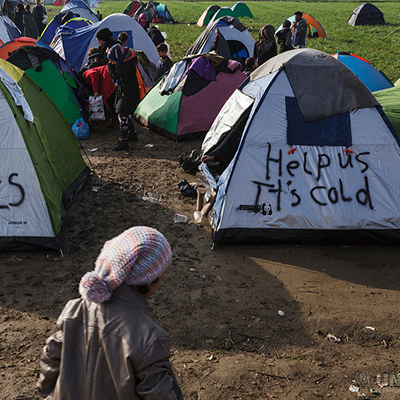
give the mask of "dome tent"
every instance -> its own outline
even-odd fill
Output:
[[[211,216],[214,242],[313,243],[345,244],[356,243],[400,243],[400,183],[397,172],[400,168],[400,141],[376,99],[360,80],[346,67],[328,54],[312,49],[299,49],[283,53],[269,60],[252,73],[249,78],[236,90],[219,113],[203,142],[202,154],[214,155],[216,151],[226,152],[222,145],[239,123],[243,124],[237,150],[230,163],[215,183],[205,163],[200,165],[210,187],[215,187],[217,193]]]
[[[66,210],[71,204],[77,192],[82,186],[90,171],[86,166],[79,151],[77,138],[59,110],[38,85],[18,68],[4,60],[0,60],[0,88],[2,95],[0,100],[1,114],[1,144],[2,164],[8,166],[0,172],[0,197],[1,201],[0,214],[0,249],[30,249],[37,247],[59,249],[62,245],[61,229]]]
[[[354,9],[352,14],[348,22],[349,26],[364,25],[381,25],[385,24],[384,16],[382,12],[374,5],[370,3],[364,3]]]

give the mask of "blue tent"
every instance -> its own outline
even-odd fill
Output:
[[[371,65],[368,61],[360,57],[353,54],[347,53],[339,53],[332,56],[336,58],[352,71],[364,84],[371,92],[386,89],[394,86],[392,82],[388,79],[382,71],[378,70]]]
[[[133,19],[125,14],[120,13],[110,15],[103,20],[88,26],[76,29],[65,27],[60,27],[51,45],[52,48],[74,68],[78,71],[83,67],[87,60],[87,56],[88,50],[92,47],[97,47],[98,45],[96,38],[97,31],[104,28],[108,28],[113,33],[113,37],[117,38],[119,33],[124,32],[128,33],[128,39],[127,46],[134,49],[143,51],[151,62],[156,65],[159,59],[155,45],[142,27]]]

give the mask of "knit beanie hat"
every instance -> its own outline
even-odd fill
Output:
[[[101,28],[96,34],[96,38],[103,41],[107,41],[111,39],[112,39],[112,33],[109,28]]]
[[[82,277],[79,288],[79,292],[84,299],[96,303],[101,303],[110,299],[113,291],[123,283],[134,286],[149,284],[161,276],[171,261],[172,255],[171,249],[169,244],[163,235],[155,229],[143,226],[130,228],[118,236],[105,243],[95,263],[95,270],[87,273]]]

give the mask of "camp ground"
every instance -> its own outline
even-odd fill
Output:
[[[98,45],[96,38],[97,31],[104,28],[109,28],[113,34],[113,38],[117,38],[119,33],[124,32],[128,33],[128,40],[127,45],[135,50],[140,50],[144,52],[149,60],[157,66],[158,60],[158,56],[155,45],[147,34],[139,24],[134,19],[123,13],[119,13],[110,15],[101,21],[75,30],[61,27],[52,43],[51,47],[72,66],[75,70],[79,71],[86,63],[88,50],[92,47],[97,47]]]
[[[344,65],[325,53],[310,49],[289,51],[271,59],[257,69],[229,99],[215,120],[203,143],[202,154],[213,155],[237,151],[216,183],[206,165],[202,164],[210,188],[215,188],[217,192],[211,220],[215,243],[232,241],[274,243],[285,242],[312,243],[363,243],[374,241],[389,244],[400,240],[400,181],[397,174],[400,169],[400,154],[399,139],[376,99],[360,80]],[[235,140],[228,140],[231,133],[235,135]]]
[[[11,19],[7,16],[1,13],[0,14],[0,46],[5,43],[6,43],[11,40],[21,37],[21,33],[17,27]]]
[[[303,18],[305,18],[307,23],[307,36],[310,38],[326,38],[326,34],[321,24],[312,16],[308,14],[304,13],[303,14]],[[292,24],[292,27],[295,20],[295,14],[287,18]],[[283,26],[283,21],[282,24],[277,28],[276,33],[280,31],[281,30]]]
[[[135,112],[137,119],[143,124],[177,141],[194,138],[205,133],[209,128],[223,105],[236,88],[246,79],[246,75],[242,74],[239,62],[232,71],[227,66],[227,60],[220,56],[205,54],[198,56],[184,58],[173,66],[170,72],[151,89],[139,104]]]
[[[252,18],[254,17],[250,10],[248,6],[243,2],[240,1],[236,3],[231,7],[220,7],[217,5],[211,5],[206,8],[202,14],[197,22],[197,26],[205,26],[224,16],[230,16],[238,20],[243,17]]]
[[[33,247],[44,247],[60,249],[62,245],[61,231],[63,218],[76,193],[80,189],[88,175],[89,171],[79,152],[76,138],[68,123],[58,109],[40,87],[18,68],[4,60],[0,60],[0,78],[2,118],[1,143],[2,165],[8,165],[1,171],[0,180],[1,205],[0,210],[0,249],[25,249]]]
[[[371,92],[382,90],[389,88],[393,86],[392,82],[387,78],[385,74],[381,71],[372,66],[369,61],[365,59],[354,54],[346,53],[340,53],[340,52],[331,56],[337,59],[349,68],[353,73],[357,75],[360,80],[366,85]]]
[[[364,3],[355,8],[348,22],[348,24],[352,26],[363,25],[381,25],[385,24],[385,20],[382,11],[380,11],[378,7],[370,3]]]
[[[221,54],[221,49],[218,53],[227,58],[238,60],[244,65],[244,60],[249,57],[253,56],[255,41],[243,24],[234,18],[225,15],[207,26],[188,50],[186,56],[210,52],[214,43],[216,36],[216,30],[218,30],[220,36],[220,40],[226,42],[227,51]]]

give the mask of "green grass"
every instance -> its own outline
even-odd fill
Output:
[[[327,35],[327,39],[307,39],[306,46],[332,54],[339,50],[354,53],[370,61],[372,65],[381,70],[394,82],[400,77],[400,4],[395,1],[373,2],[384,14],[386,25],[382,26],[362,26],[352,27],[347,24],[354,8],[361,2],[339,1],[331,1],[317,2],[305,1],[245,1],[254,15],[252,19],[246,18],[241,20],[256,40],[258,36],[258,31],[264,24],[271,24],[276,28],[288,17],[296,11],[300,10],[315,17],[322,25]],[[171,47],[170,52],[174,62],[180,60],[185,54],[187,50],[205,28],[196,26],[198,18],[211,2],[173,1],[167,1],[167,7],[178,24],[159,24],[159,29],[167,33],[167,41]],[[113,13],[122,12],[129,1],[102,1],[98,7],[104,17]],[[231,7],[236,1],[229,2],[218,2],[217,5]],[[51,7],[50,15],[54,15],[59,11],[60,7]]]

